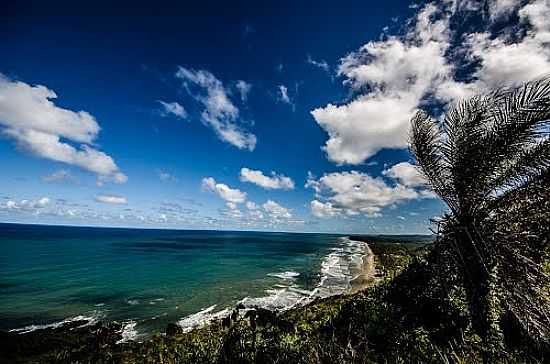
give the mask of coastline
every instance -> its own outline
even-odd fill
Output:
[[[351,287],[348,294],[353,294],[371,287],[375,285],[379,280],[376,276],[377,271],[376,269],[375,258],[374,254],[372,250],[367,244],[365,251],[365,253],[362,258],[362,262],[361,273],[354,278],[350,282]]]
[[[164,357],[177,358],[184,362],[196,362],[196,358],[203,358],[203,362],[215,362],[222,355],[227,355],[224,348],[235,349],[241,346],[234,346],[234,332],[243,340],[255,337],[262,346],[274,332],[279,342],[284,342],[284,338],[305,336],[312,340],[320,340],[318,333],[326,327],[331,327],[336,317],[347,317],[358,309],[355,304],[362,304],[364,295],[377,294],[378,290],[367,290],[382,280],[377,273],[407,265],[409,253],[395,254],[395,249],[403,247],[379,246],[377,241],[371,239],[351,240],[355,237],[341,239],[341,245],[331,249],[329,254],[323,258],[321,285],[312,291],[297,289],[297,272],[280,272],[272,276],[280,280],[279,286],[287,279],[286,287],[277,292],[269,292],[269,297],[297,300],[285,309],[268,310],[261,303],[269,302],[262,299],[248,305],[242,302],[235,307],[215,311],[215,306],[208,307],[179,321],[169,323],[163,331],[150,337],[141,335],[137,330],[135,321],[116,321],[103,319],[93,322],[86,320],[68,319],[62,324],[52,324],[32,327],[35,330],[4,332],[0,330],[0,336],[4,344],[0,352],[0,362],[59,362],[60,358],[74,361],[89,362],[110,361],[137,362],[147,357],[150,362],[168,362],[158,358]],[[339,293],[327,297],[322,293],[333,293],[334,286],[343,288]],[[375,309],[376,307],[366,306],[358,311]],[[299,297],[290,297],[287,293],[299,293]],[[353,269],[349,269],[344,262],[353,264]],[[278,345],[274,350],[283,350]],[[341,327],[352,327],[343,323]]]
[[[168,323],[178,325],[185,332],[204,326],[214,320],[223,318],[231,313],[237,307],[242,307],[244,312],[251,309],[261,308],[277,312],[283,312],[298,307],[306,305],[316,300],[333,296],[352,294],[372,286],[377,282],[375,276],[376,272],[373,252],[366,241],[357,239],[347,236],[338,239],[338,244],[331,249],[329,253],[322,258],[320,274],[320,281],[316,287],[311,290],[305,288],[295,282],[300,273],[289,271],[280,271],[267,274],[277,279],[274,286],[266,290],[267,296],[245,296],[232,306],[226,306],[219,304],[214,304],[189,315],[183,316]],[[26,334],[31,332],[58,328],[74,321],[82,321],[91,326],[99,321],[107,322],[111,321],[102,314],[93,316],[81,314],[77,316],[66,318],[60,321],[50,323],[32,324],[23,327],[8,329],[9,333]],[[136,327],[140,322],[135,319],[120,320],[122,338],[121,342],[147,338],[155,332],[141,330]]]

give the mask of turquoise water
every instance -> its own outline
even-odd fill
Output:
[[[294,305],[311,296],[323,296],[342,292],[350,282],[365,246],[335,235],[252,232],[188,231],[45,226],[0,224],[0,329],[7,330],[55,323],[76,317],[97,318],[127,322],[132,335],[163,331],[168,322],[179,322],[183,326],[192,326],[198,321],[241,302],[249,306],[260,305],[278,309]]]

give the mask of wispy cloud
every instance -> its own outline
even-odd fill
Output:
[[[102,203],[120,205],[124,205],[128,203],[127,198],[122,196],[108,195],[98,195],[95,197],[95,201],[98,202]]]
[[[54,182],[68,182],[77,183],[78,181],[79,180],[68,171],[66,170],[59,170],[47,176],[43,177],[43,181],[51,183]]]
[[[247,81],[239,80],[236,84],[235,86],[239,93],[241,98],[241,100],[244,104],[247,101],[249,93],[250,93],[252,86],[251,84],[246,82]]]
[[[161,115],[165,116],[172,115],[178,118],[182,119],[186,119],[187,117],[187,113],[183,106],[181,105],[177,102],[166,102],[159,100],[158,101],[161,105],[162,106]]]
[[[328,74],[330,74],[330,67],[326,61],[325,60],[321,60],[319,61],[315,60],[309,55],[308,54],[306,61],[309,64],[318,68],[319,68],[324,71]]]
[[[247,131],[238,124],[239,116],[239,110],[230,99],[228,91],[225,89],[221,81],[216,78],[211,72],[204,70],[196,70],[179,67],[176,73],[176,77],[183,81],[191,95],[203,106],[203,110],[201,114],[201,119],[204,124],[212,128],[216,133],[220,139],[233,145],[240,149],[254,150],[257,140],[255,135]],[[190,90],[190,85],[196,86],[200,92],[196,93]]]
[[[178,182],[178,179],[174,176],[171,174],[165,171],[161,170],[157,171],[159,179],[163,182]]]
[[[279,85],[277,88],[277,101],[291,106],[293,112],[295,109],[296,105],[294,101],[290,96],[287,86],[283,85]],[[298,84],[296,84],[296,93],[298,89]]]

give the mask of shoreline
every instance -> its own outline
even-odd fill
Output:
[[[318,290],[323,288],[323,278],[316,288],[311,291],[301,291],[304,297],[297,298],[296,302],[284,307],[269,307],[273,306],[262,301],[277,298],[287,293],[296,295],[298,291],[294,284],[295,275],[287,276],[290,272],[274,273],[267,274],[285,280],[288,285],[274,294],[257,297],[245,297],[237,302],[233,307],[225,307],[216,312],[211,312],[217,304],[167,323],[179,325],[184,331],[189,331],[209,323],[213,320],[222,318],[229,315],[236,306],[244,306],[248,309],[261,308],[277,312],[281,312],[301,306],[304,306],[320,298],[351,294],[367,289],[377,283],[374,254],[367,242],[363,240],[353,240],[351,236],[340,238],[349,243],[364,245],[357,253],[361,254],[361,266],[357,268],[359,273],[349,278],[347,290],[343,285],[339,293],[331,293],[326,296],[318,294]],[[100,321],[109,323],[116,320],[94,317],[87,317],[82,314],[51,323],[33,324],[22,327],[4,330],[11,333],[24,335],[32,332],[59,328],[73,322],[84,322],[84,326],[91,326]],[[138,335],[135,329],[136,320],[121,320],[124,341],[133,340],[139,336],[147,336],[155,334],[150,332],[142,332]],[[332,253],[322,259],[326,260],[336,253]],[[321,275],[325,274],[332,275],[321,270]]]
[[[368,243],[365,242],[367,245],[365,253],[362,258],[362,262],[361,273],[351,280],[350,283],[351,287],[348,294],[353,294],[358,292],[369,288],[375,285],[379,280],[376,276],[377,271],[375,261],[375,257],[373,252]]]

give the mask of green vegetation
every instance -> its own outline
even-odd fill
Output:
[[[117,344],[122,326],[118,323],[98,324],[88,328],[77,328],[78,322],[69,327],[18,335],[6,334],[3,339],[2,356],[6,362],[155,363],[409,363],[474,363],[483,361],[484,348],[481,338],[473,332],[464,288],[460,287],[458,273],[433,261],[435,245],[423,243],[402,243],[374,242],[365,237],[376,256],[376,263],[382,281],[376,286],[352,295],[343,295],[317,300],[303,307],[298,307],[279,314],[261,308],[239,316],[236,310],[230,319],[217,321],[188,333],[183,333],[175,327],[168,328],[170,335],[156,335],[146,342]],[[513,363],[542,362],[541,352],[533,353],[528,345],[520,340],[502,361]]]
[[[550,217],[550,80],[542,80],[511,90],[502,90],[466,101],[452,108],[440,124],[421,111],[412,121],[411,148],[419,167],[433,189],[449,206],[449,213],[438,220],[437,240],[432,244],[408,242],[398,244],[370,237],[353,237],[367,240],[374,253],[380,281],[376,286],[357,293],[326,298],[278,314],[259,308],[241,315],[236,309],[230,317],[185,334],[175,326],[169,326],[166,336],[158,335],[143,343],[118,344],[120,323],[100,324],[87,328],[62,328],[22,335],[4,334],[0,337],[3,343],[0,355],[5,362],[154,363],[542,363],[550,361],[550,261],[549,257]]]
[[[431,119],[425,112],[419,112],[412,120],[411,149],[423,174],[434,191],[448,205],[449,211],[439,222],[438,241],[432,254],[439,263],[458,272],[472,318],[472,328],[480,337],[484,345],[484,362],[497,361],[507,350],[506,342],[512,333],[507,334],[506,329],[514,328],[514,335],[521,335],[535,348],[547,351],[550,340],[548,289],[550,285],[550,278],[543,268],[548,258],[548,246],[550,234],[550,138],[550,79],[543,79],[512,90],[505,89],[497,90],[488,95],[475,97],[451,108],[441,123]]]

